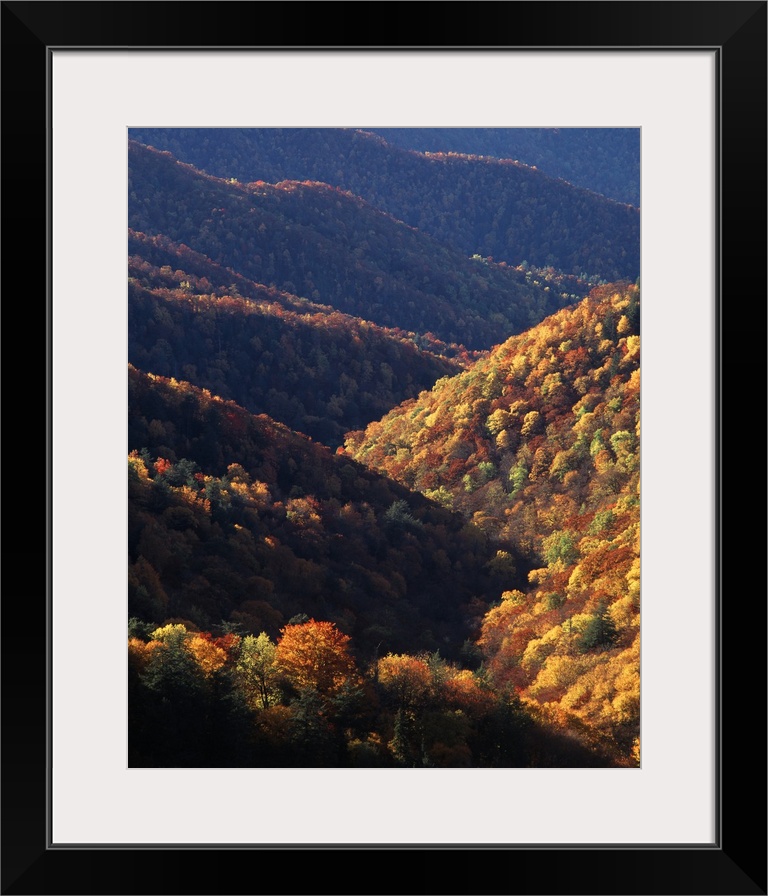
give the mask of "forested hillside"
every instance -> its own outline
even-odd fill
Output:
[[[534,166],[549,176],[562,179],[610,198],[640,207],[640,128],[463,128],[381,128],[374,131],[392,145],[420,152],[450,152],[517,160],[529,166]]]
[[[364,201],[467,255],[478,254],[516,266],[524,261],[540,267],[554,266],[562,272],[611,280],[624,277],[635,279],[639,274],[639,213],[636,207],[608,199],[509,158],[499,159],[447,151],[420,153],[390,145],[379,135],[353,129],[266,129],[173,129],[131,130],[131,136],[211,174],[244,182],[319,181],[361,197]]]
[[[476,348],[489,348],[499,331],[520,331],[562,305],[564,299],[545,287],[528,283],[523,273],[467,257],[383,213],[354,196],[321,183],[238,184],[212,178],[165,155],[131,143],[129,190],[136,199],[130,204],[129,225],[135,230],[167,236],[256,282],[269,284],[385,326],[434,333],[438,338]]]
[[[511,338],[464,374],[445,380],[359,433],[349,434],[346,448],[351,457],[387,474],[450,509],[458,510],[501,546],[491,565],[501,572],[504,583],[500,601],[484,617],[478,644],[495,688],[510,688],[560,724],[583,724],[628,756],[639,733],[639,291],[635,286],[601,288],[575,308],[562,311],[521,336]]]
[[[231,398],[255,413],[264,413],[336,448],[346,432],[376,419],[396,404],[432,385],[439,377],[456,372],[473,357],[461,347],[448,345],[433,337],[389,329],[248,281],[210,265],[202,277],[168,264],[158,267],[144,260],[147,255],[200,271],[200,265],[187,263],[186,253],[155,252],[157,239],[133,233],[129,248],[141,253],[129,257],[129,359],[137,368],[194,382],[224,398]],[[227,278],[236,282],[224,287]]]

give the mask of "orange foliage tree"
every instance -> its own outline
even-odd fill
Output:
[[[350,637],[339,631],[332,622],[310,620],[305,623],[288,625],[283,628],[277,646],[275,659],[277,668],[291,686],[300,691],[314,690],[323,698],[333,697],[347,686],[358,684],[359,678],[355,661],[350,652]]]
[[[411,709],[425,705],[429,698],[432,688],[432,674],[427,663],[422,659],[413,656],[388,654],[377,662],[377,679],[385,695],[399,708]]]

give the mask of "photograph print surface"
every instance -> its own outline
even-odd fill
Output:
[[[129,763],[131,767],[632,768],[640,762],[640,135],[637,128],[282,128],[134,128],[129,131],[128,310],[128,663]]]

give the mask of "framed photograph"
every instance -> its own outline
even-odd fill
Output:
[[[734,395],[725,403],[725,374],[739,370],[743,395],[764,382],[765,358],[748,335],[765,331],[766,2],[606,3],[511,3],[441,6],[440,18],[460,42],[437,45],[389,43],[383,26],[380,46],[316,43],[329,30],[325,6],[305,4],[289,42],[261,41],[270,14],[285,15],[287,4],[186,4],[104,4],[5,2],[2,6],[6,268],[6,309],[25,315],[9,332],[15,345],[45,331],[45,476],[45,529],[28,521],[27,477],[11,476],[13,558],[26,568],[23,588],[7,585],[5,599],[3,893],[324,892],[766,894],[765,715],[765,605],[754,593],[754,525],[732,496],[754,492],[747,464],[728,463],[737,435]],[[192,759],[175,767],[145,745],[129,754],[126,655],[126,368],[130,327],[126,285],[126,222],[130,223],[129,135],[145,147],[150,129],[209,128],[509,129],[522,128],[639,129],[642,165],[639,210],[642,305],[641,737],[632,761],[548,763],[535,767],[461,767],[461,741],[423,745],[421,768],[269,763],[257,768]],[[205,633],[205,606],[183,624],[208,658],[225,649],[226,632]],[[316,508],[298,491],[285,495],[284,517],[305,524]],[[340,853],[363,852],[370,870],[340,877]],[[390,503],[388,525],[424,526],[413,509]],[[11,385],[13,419],[29,419],[29,392]],[[547,261],[516,271],[527,282],[559,266],[553,245]],[[723,557],[725,523],[739,526],[740,557]],[[585,602],[576,633],[584,641],[601,612]],[[489,237],[472,263],[501,268]],[[164,636],[140,629],[135,648],[142,656]],[[271,285],[287,303],[294,292],[286,274]],[[159,449],[143,460],[159,477],[166,461]],[[397,19],[402,8],[370,3],[368,10]],[[240,271],[226,298],[235,302],[247,284]],[[164,271],[168,260],[146,254],[141,263]],[[27,302],[29,291],[41,291],[45,269],[46,302]],[[374,740],[355,742],[356,755],[372,755]],[[139,603],[154,599],[146,571]],[[489,431],[504,440],[503,411]],[[515,35],[502,45],[488,44],[488,34]],[[187,525],[181,505],[168,532]],[[285,609],[279,625],[304,624]],[[274,736],[290,713],[274,712]],[[159,446],[171,437],[156,418]],[[328,419],[346,420],[338,401]],[[294,290],[321,303],[305,283]],[[241,252],[231,226],[224,235]]]

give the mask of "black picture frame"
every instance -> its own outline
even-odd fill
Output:
[[[243,35],[254,35],[253,45],[291,48],[338,47],[338,6],[300,3],[301,16],[285,16],[286,3],[2,2],[2,91],[6,336],[14,348],[4,390],[6,421],[13,420],[6,443],[7,576],[2,605],[3,641],[2,894],[276,893],[345,893],[714,894],[766,894],[766,608],[760,586],[765,540],[736,498],[755,491],[754,434],[755,394],[765,382],[766,158],[766,2],[515,2],[457,4],[355,4],[356,31],[376,36],[355,45],[362,49],[417,47],[490,48],[489,35],[503,48],[711,48],[717,51],[719,76],[719,220],[717,394],[718,710],[716,842],[710,847],[656,845],[457,847],[276,847],[264,849],[187,846],[51,848],[48,823],[50,658],[50,400],[50,228],[48,209],[50,48],[242,47]],[[722,554],[725,529],[736,534],[738,553]],[[632,806],[605,806],[619,820]],[[29,493],[47,482],[45,503]],[[86,489],[88,446],[84,445],[82,477]],[[32,433],[29,420],[44,422],[44,433]],[[29,349],[45,344],[45,361]],[[726,403],[724,385],[734,383]]]

